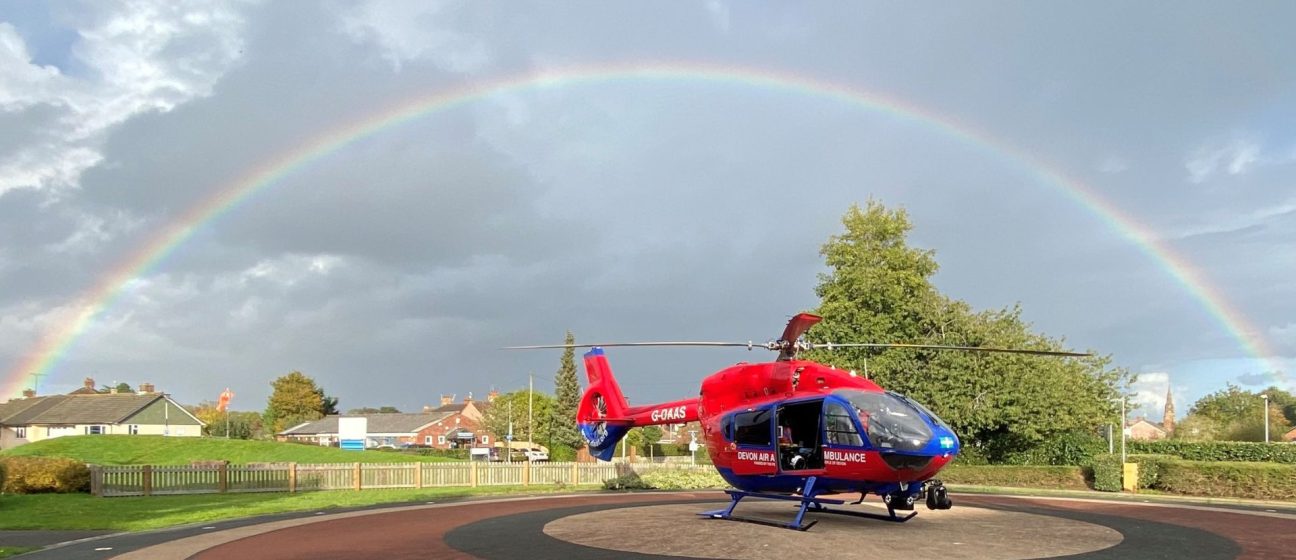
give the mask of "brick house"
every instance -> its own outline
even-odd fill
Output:
[[[315,421],[303,423],[276,434],[281,441],[293,441],[315,443],[321,445],[336,445],[338,441],[338,417],[363,417],[367,419],[367,436],[366,447],[390,446],[397,447],[419,446],[440,449],[466,448],[491,445],[491,437],[480,429],[481,411],[487,403],[476,403],[469,397],[461,403],[455,403],[442,396],[442,405],[437,408],[425,407],[422,413],[377,413],[357,415],[331,415]]]
[[[1168,438],[1168,433],[1166,429],[1159,425],[1151,422],[1144,418],[1140,418],[1126,427],[1129,439],[1143,441],[1162,440]]]

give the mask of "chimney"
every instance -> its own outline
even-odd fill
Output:
[[[453,404],[454,395],[446,395],[442,394],[440,397],[440,402],[441,406],[450,405],[448,404]]]
[[[488,403],[493,403],[499,395],[499,391],[492,389],[488,394]]]
[[[22,394],[24,398],[34,398],[36,395],[36,391],[30,388],[23,390]]]
[[[150,394],[155,391],[155,387],[153,384],[145,382],[140,384],[137,391],[141,394]]]
[[[93,378],[88,377],[84,379],[84,387],[88,389],[95,390],[95,382]]]

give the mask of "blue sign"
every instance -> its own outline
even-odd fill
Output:
[[[361,439],[342,439],[339,444],[340,449],[347,450],[365,450],[365,440]]]

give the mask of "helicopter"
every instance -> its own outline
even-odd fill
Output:
[[[700,513],[704,517],[775,525],[805,531],[816,522],[804,523],[807,511],[904,522],[916,516],[915,504],[922,500],[929,509],[944,510],[954,505],[943,483],[934,477],[959,454],[960,441],[953,429],[930,409],[903,394],[887,390],[865,376],[796,357],[800,351],[851,347],[874,348],[905,348],[1078,357],[1090,354],[1054,351],[896,343],[809,343],[802,336],[823,318],[809,313],[793,315],[779,338],[765,343],[741,342],[646,342],[564,345],[515,346],[510,349],[561,348],[590,348],[583,358],[588,383],[577,408],[577,423],[593,457],[610,461],[618,441],[633,427],[699,421],[708,453],[719,474],[732,488],[725,490],[731,501],[727,508]],[[613,375],[604,347],[725,346],[768,349],[779,353],[776,361],[763,363],[740,362],[703,379],[699,396],[651,405],[630,406]],[[738,503],[745,498],[798,501],[799,510],[792,522],[784,523],[733,515]],[[888,512],[884,515],[826,505],[861,504],[870,493],[880,497]],[[859,493],[859,500],[850,502],[825,496]]]

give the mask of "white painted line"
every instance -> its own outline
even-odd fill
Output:
[[[217,528],[214,526],[206,526],[201,528],[204,530],[211,530]]]
[[[112,547],[99,547],[94,549],[96,551],[107,551],[112,550]]]

